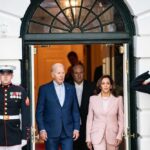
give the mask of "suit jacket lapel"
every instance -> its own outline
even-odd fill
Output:
[[[104,109],[103,109],[102,97],[101,97],[101,92],[100,95],[97,96],[99,98],[97,99],[99,103],[97,105],[99,107],[100,112],[103,112]],[[100,98],[99,97],[100,97]],[[99,104],[100,103],[100,104]]]
[[[114,103],[114,96],[112,94],[110,97],[110,100],[108,104],[108,109],[107,113],[108,113],[113,109]]]
[[[113,109],[114,101],[114,97],[115,96],[111,95],[109,100],[106,113],[110,113],[108,112],[111,111],[112,107]],[[100,106],[100,111],[104,112],[102,100],[101,100],[100,99],[100,104],[101,108]],[[101,99],[102,99],[101,94],[100,92],[100,95]]]
[[[65,91],[65,97],[63,107],[64,107],[67,102],[68,97],[69,93],[67,92],[69,92],[69,88],[66,83],[64,83]]]
[[[85,94],[86,91],[87,93],[86,88],[86,84],[84,80],[83,83],[83,89],[81,101],[81,105],[80,108],[85,105],[84,99],[85,100],[84,98]],[[81,110],[82,110],[82,109],[81,108]]]
[[[60,107],[61,107],[58,96],[57,95],[54,85],[53,81],[52,83],[51,86],[52,84],[51,89],[53,96],[55,101],[56,99],[56,101]]]

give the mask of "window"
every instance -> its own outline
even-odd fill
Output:
[[[111,32],[126,32],[124,23],[121,16],[119,12],[114,6],[111,0],[44,0],[43,2],[39,3],[29,22],[28,30],[27,33],[49,34],[56,33],[90,33],[101,32],[99,33],[106,32],[104,33]]]

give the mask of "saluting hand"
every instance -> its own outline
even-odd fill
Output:
[[[40,139],[46,141],[47,141],[48,135],[47,137],[47,133],[44,129],[43,131],[40,131]]]
[[[141,84],[146,85],[150,84],[150,82],[149,81],[145,81]]]
[[[73,133],[73,137],[74,141],[78,139],[79,137],[79,131],[78,130],[74,130]]]

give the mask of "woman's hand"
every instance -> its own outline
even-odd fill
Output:
[[[121,144],[122,140],[118,139],[116,139],[115,142],[115,146],[119,146]]]
[[[87,142],[87,145],[88,149],[92,150],[92,142]]]

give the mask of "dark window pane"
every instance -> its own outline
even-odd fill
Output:
[[[29,33],[49,33],[49,31],[50,27],[44,26],[39,24],[33,23],[31,22],[29,26]]]
[[[58,14],[60,11],[60,10],[55,1],[56,0],[47,0],[43,1],[40,5],[42,7],[48,11],[48,12],[54,16]]]
[[[37,8],[32,18],[32,20],[42,23],[49,25],[50,25],[53,19],[53,17],[52,17],[42,9],[41,8]]]
[[[116,32],[116,25],[114,24],[110,24],[103,26],[103,32]]]
[[[82,8],[81,12],[81,16],[79,22],[80,20],[79,25],[81,25],[81,24],[87,15],[89,11],[86,9]]]
[[[94,21],[84,28],[85,31],[88,32],[101,32],[101,28],[99,23],[98,20],[96,20]]]

